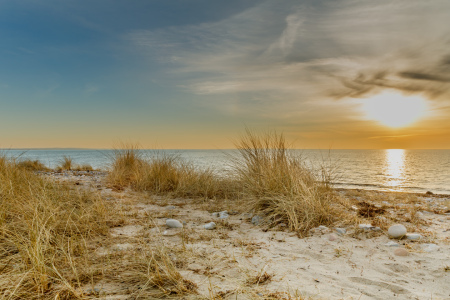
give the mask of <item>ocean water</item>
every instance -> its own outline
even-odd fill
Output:
[[[294,152],[302,157],[310,168],[317,170],[322,166],[333,172],[333,183],[336,187],[347,188],[356,188],[389,191],[399,191],[418,192],[422,193],[428,191],[439,194],[450,194],[450,150],[412,150],[390,149],[388,150],[294,150]],[[89,164],[95,168],[107,170],[112,160],[113,150],[50,149],[5,149],[0,152],[7,156],[19,159],[27,159],[38,160],[52,168],[56,167],[61,159],[65,156],[70,156],[76,164]],[[236,154],[236,150],[140,150],[144,156],[150,158],[161,153],[177,155],[201,168],[211,167],[219,173],[223,173],[231,168],[229,156]]]

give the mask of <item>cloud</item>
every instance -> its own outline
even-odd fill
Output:
[[[396,89],[406,93],[422,93],[431,98],[438,100],[449,94],[450,56],[449,46],[450,34],[450,23],[447,13],[450,9],[450,2],[443,0],[428,2],[417,0],[393,2],[387,0],[377,1],[324,1],[267,1],[224,20],[192,26],[177,27],[155,30],[142,30],[130,32],[125,38],[139,49],[140,53],[165,66],[168,79],[177,86],[206,99],[205,105],[214,106],[221,111],[232,105],[234,111],[243,111],[264,116],[264,111],[276,112],[281,119],[288,115],[294,118],[306,111],[322,110],[324,116],[327,110],[339,107],[340,121],[351,119],[355,113],[355,108],[347,106],[349,102],[329,108],[322,105],[331,101],[366,96],[384,89]]]

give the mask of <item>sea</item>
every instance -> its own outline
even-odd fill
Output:
[[[450,194],[450,150],[410,150],[398,149],[376,150],[292,150],[293,154],[300,156],[304,161],[306,166],[317,173],[324,169],[331,174],[331,180],[333,185],[338,188],[347,188],[386,191],[395,191],[424,193],[429,191],[436,194]],[[115,150],[71,149],[2,149],[0,154],[19,160],[38,160],[51,168],[55,168],[65,156],[71,157],[75,164],[88,164],[97,169],[107,170],[111,165]],[[219,174],[225,174],[232,169],[231,157],[238,155],[237,150],[139,150],[144,157],[150,159],[158,155],[175,155],[186,161],[190,162],[199,168],[212,168]]]

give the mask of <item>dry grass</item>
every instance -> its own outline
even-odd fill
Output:
[[[60,160],[58,165],[57,168],[58,171],[67,171],[72,170],[74,166],[73,159],[69,156],[62,156],[64,157]]]
[[[0,156],[0,295],[9,299],[35,299],[59,297],[61,299],[78,298],[82,296],[77,289],[87,280],[93,276],[87,267],[87,248],[86,241],[94,237],[107,234],[109,215],[102,200],[94,194],[83,193],[73,190],[66,186],[56,184],[38,176],[24,168],[20,167],[13,161]]]
[[[156,194],[162,194],[169,195],[173,197],[192,198],[202,198],[207,199],[216,198],[224,199],[238,195],[237,192],[236,184],[231,180],[217,176],[212,169],[201,170],[195,167],[191,164],[182,160],[177,155],[169,155],[162,153],[158,153],[150,159],[144,159],[140,151],[135,147],[129,147],[126,149],[120,150],[116,150],[113,159],[108,177],[109,184],[117,189],[122,189],[129,186],[138,191],[146,191]]]
[[[38,160],[32,160],[26,159],[28,160],[22,160],[17,162],[17,166],[23,168],[24,168],[30,171],[49,171],[50,169],[43,164],[43,163]]]
[[[234,168],[239,181],[242,185],[245,196],[249,199],[249,205],[256,212],[262,213],[270,220],[273,225],[280,223],[286,223],[292,231],[305,232],[309,229],[321,225],[330,224],[337,216],[338,210],[333,210],[333,203],[336,199],[334,191],[330,188],[327,177],[319,177],[312,171],[306,167],[302,159],[291,152],[282,134],[272,133],[259,135],[247,130],[246,135],[235,145],[239,151],[239,156],[233,158]]]
[[[155,247],[153,243],[143,243],[138,252],[127,258],[116,255],[99,257],[94,251],[101,245],[110,245],[109,229],[120,224],[123,218],[117,208],[111,203],[106,204],[98,194],[48,180],[18,165],[13,161],[0,156],[0,299],[88,299],[85,286],[94,286],[107,278],[113,285],[120,286],[125,282],[129,288],[128,294],[135,298],[159,297],[171,294],[195,293],[196,285],[181,277],[173,261],[173,256],[160,242]]]

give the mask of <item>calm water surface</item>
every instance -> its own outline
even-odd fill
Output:
[[[450,194],[450,150],[413,150],[392,149],[386,150],[295,150],[295,152],[303,157],[308,165],[313,168],[324,166],[333,170],[334,177],[333,181],[336,187],[399,191],[422,192],[431,191],[435,193]],[[3,154],[20,159],[37,159],[53,169],[64,156],[70,156],[76,164],[89,164],[96,168],[107,169],[111,161],[113,150],[73,150],[69,149],[29,150],[16,149],[12,150],[0,150]],[[150,158],[160,152],[178,155],[182,158],[190,161],[200,168],[211,167],[220,173],[230,169],[228,155],[235,154],[237,150],[142,150],[143,154]]]

